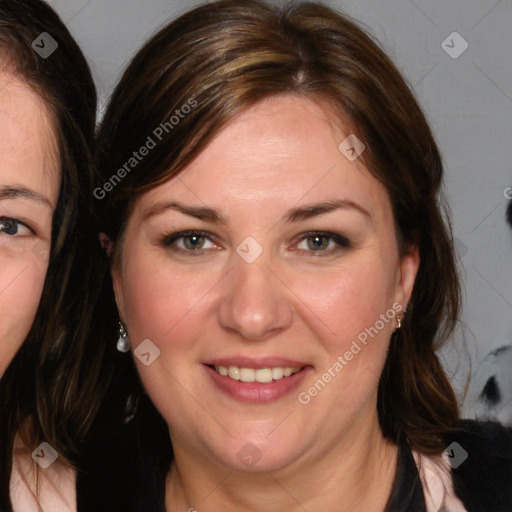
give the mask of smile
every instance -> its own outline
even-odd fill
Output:
[[[203,365],[203,367],[219,391],[238,401],[252,403],[263,403],[277,400],[290,394],[299,387],[308,373],[314,370],[312,366],[297,367],[273,366],[258,368],[252,368],[235,366],[209,365]]]
[[[221,375],[228,377],[234,380],[250,383],[254,382],[267,383],[289,377],[290,376],[300,371],[302,368],[284,367],[270,367],[254,369],[235,366],[213,366],[214,370]]]

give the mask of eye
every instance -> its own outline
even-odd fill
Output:
[[[304,234],[300,242],[296,246],[297,249],[305,251],[318,253],[325,252],[330,253],[342,248],[346,248],[350,247],[350,243],[348,239],[341,235],[335,233],[321,232],[313,232]]]
[[[179,250],[190,252],[218,248],[211,239],[209,233],[198,231],[187,231],[173,234],[165,237],[163,244],[167,247],[173,247]]]
[[[2,217],[4,218],[0,218],[0,233],[13,237],[18,236],[30,236],[34,234],[34,233],[30,228],[20,221],[16,219]]]

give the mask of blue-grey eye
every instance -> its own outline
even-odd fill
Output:
[[[210,238],[208,233],[189,231],[175,233],[164,238],[163,242],[162,242],[165,247],[176,248],[183,251],[197,251],[205,249],[211,249],[216,247]]]
[[[184,247],[190,250],[194,250],[203,249],[206,239],[203,235],[193,235],[188,235],[182,237]]]
[[[347,238],[339,234],[327,232],[310,232],[302,234],[302,238],[297,245],[296,248],[303,251],[320,254],[321,253],[331,253],[336,251],[337,249],[350,248],[351,244]]]
[[[324,235],[314,235],[307,237],[307,244],[309,249],[314,250],[324,250],[328,249],[332,241],[331,237]]]
[[[0,218],[0,233],[4,233],[7,235],[12,236],[19,235],[26,236],[32,234],[29,228],[19,221],[15,219],[7,218]]]

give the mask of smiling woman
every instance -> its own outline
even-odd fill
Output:
[[[95,230],[91,209],[93,172],[91,153],[95,124],[96,94],[88,66],[70,33],[47,4],[38,0],[1,0],[0,5],[0,408],[0,508],[1,512],[60,511],[75,509],[74,477],[70,468],[99,399],[109,384],[97,376],[102,360],[83,360],[81,369],[73,367],[73,361],[81,360],[91,332],[92,302],[102,286],[101,266],[90,265],[98,252],[92,243]]]
[[[42,99],[11,72],[5,70],[0,77],[2,92],[0,99],[0,220],[0,249],[2,253],[1,296],[1,315],[0,374],[3,374],[29,332],[38,306],[46,274],[48,258],[43,257],[50,251],[53,212],[56,206],[60,183],[53,130],[49,130],[49,113]]]
[[[132,60],[115,91],[98,135],[97,162],[103,185],[157,127],[192,96],[198,104],[97,206],[103,225],[102,243],[111,259],[111,273],[121,323],[119,347],[131,346],[134,357],[125,356],[125,377],[105,406],[78,473],[78,510],[171,511],[417,511],[510,510],[510,492],[494,488],[508,479],[510,432],[493,425],[460,423],[456,398],[434,351],[450,336],[459,311],[459,289],[451,235],[440,195],[443,171],[440,154],[422,112],[398,71],[377,45],[348,18],[318,3],[292,3],[282,8],[260,1],[215,1],[187,13],[154,36]],[[489,471],[473,495],[473,469],[483,463]],[[471,452],[469,462],[462,461],[461,445]],[[494,452],[487,447],[489,437],[494,437]]]

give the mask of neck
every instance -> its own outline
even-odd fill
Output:
[[[290,511],[294,512],[336,510],[340,512],[369,510],[380,511],[384,510],[393,485],[396,469],[397,447],[383,438],[377,421],[365,429],[353,429],[322,453],[315,453],[314,457],[305,455],[288,466],[277,471],[260,473],[235,471],[214,461],[211,465],[203,454],[181,449],[178,442],[174,451],[175,455],[166,482],[166,512],[222,510],[226,512],[255,512],[263,510],[270,512]]]

